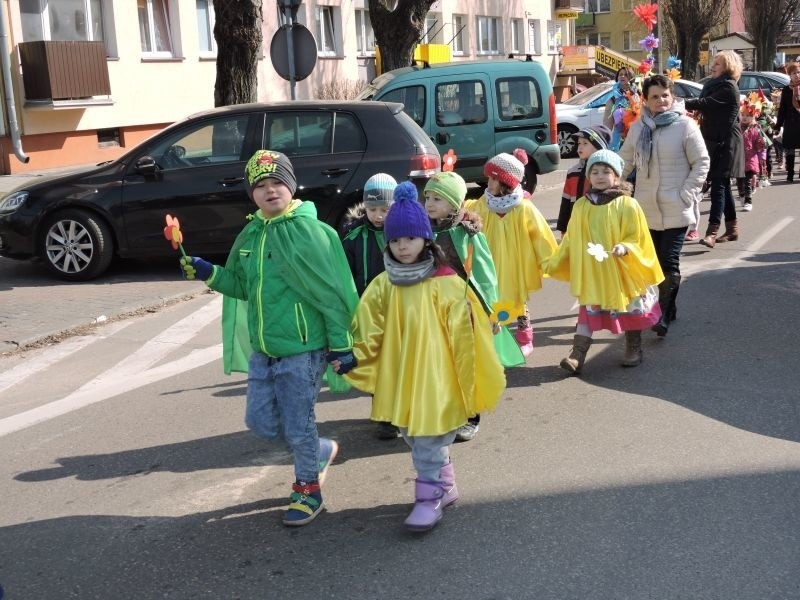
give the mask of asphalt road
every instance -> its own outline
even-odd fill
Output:
[[[125,286],[143,302],[154,300],[161,308],[102,324],[53,345],[0,355],[0,444],[3,509],[0,513],[0,581],[9,599],[90,598],[279,598],[295,596],[347,599],[442,597],[480,599],[773,599],[800,598],[800,419],[798,413],[800,374],[796,329],[800,282],[800,240],[797,235],[799,186],[776,185],[758,192],[753,213],[741,213],[742,238],[709,251],[694,243],[685,246],[678,318],[664,341],[646,334],[641,367],[621,369],[622,339],[599,334],[580,378],[567,378],[556,365],[570,347],[576,309],[564,283],[550,281],[530,299],[537,347],[525,366],[507,371],[508,386],[498,410],[485,416],[475,441],[454,445],[453,456],[462,497],[432,533],[411,536],[401,528],[413,496],[413,471],[405,444],[373,439],[368,396],[322,392],[317,412],[321,433],[338,439],[342,449],[325,485],[327,512],[307,527],[292,531],[279,524],[291,478],[289,455],[249,434],[242,424],[245,378],[220,375],[218,297],[179,279],[172,265],[120,265],[109,283],[64,287],[20,266],[11,285],[1,273],[0,306],[33,288],[54,315],[82,295],[103,297]],[[536,200],[547,218],[556,218],[558,190],[540,193]],[[190,299],[172,303],[163,299],[176,290]],[[87,313],[111,312],[104,304]]]

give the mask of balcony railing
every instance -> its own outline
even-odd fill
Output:
[[[26,100],[72,100],[88,98],[95,96],[107,96],[111,94],[105,45],[102,41],[35,41],[19,43],[19,49]]]

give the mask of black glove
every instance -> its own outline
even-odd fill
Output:
[[[348,372],[357,366],[357,361],[351,349],[346,351],[331,351],[326,354],[326,361],[331,364],[334,360],[338,360],[340,362],[340,366],[336,372],[340,375],[342,375]]]
[[[191,257],[185,256],[180,259],[183,277],[188,280],[192,280],[197,279],[203,281],[207,280],[213,272],[214,265],[198,257]]]

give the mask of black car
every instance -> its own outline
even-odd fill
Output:
[[[421,186],[442,166],[439,152],[421,128],[396,103],[366,102],[295,101],[282,103],[237,105],[209,110],[174,124],[115,160],[86,170],[48,178],[20,187],[0,198],[0,255],[20,259],[40,256],[50,271],[63,279],[78,281],[95,278],[105,271],[114,257],[151,257],[175,255],[163,232],[167,213],[179,218],[187,252],[200,255],[224,255],[256,207],[246,194],[245,164],[257,149],[266,148],[283,152],[291,158],[298,183],[297,198],[315,202],[319,218],[337,228],[347,208],[361,200],[364,182],[376,172],[386,172],[400,182],[409,179]]]

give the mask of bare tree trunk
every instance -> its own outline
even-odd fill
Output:
[[[730,3],[726,0],[662,0],[661,4],[664,16],[669,19],[676,33],[677,39],[678,58],[682,61],[681,71],[684,79],[695,79],[699,57],[699,49],[702,38],[725,17]]]
[[[394,10],[390,10],[387,6],[387,0],[369,0],[369,14],[381,58],[383,72],[412,65],[414,49],[423,35],[426,15],[436,0],[398,0]]]
[[[751,2],[743,2],[744,18],[746,28],[753,38],[756,49],[755,61],[757,70],[772,70],[774,58],[777,48],[777,40],[780,35],[787,30],[789,23],[797,14],[800,4],[800,0],[762,0],[757,3]]]
[[[257,67],[263,39],[262,32],[262,23],[263,17],[261,0],[213,0],[216,20],[214,30],[214,35],[217,45],[216,78],[214,92],[214,106],[224,106],[257,101]]]

